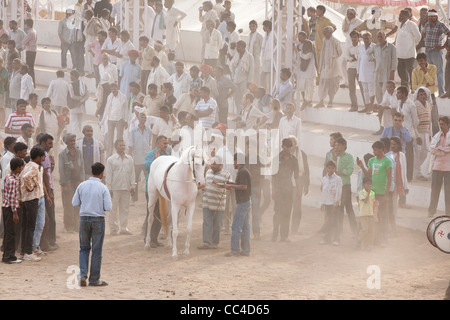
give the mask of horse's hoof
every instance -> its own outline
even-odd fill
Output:
[[[150,251],[150,247],[151,249],[150,245],[145,245],[144,248],[145,250]]]
[[[172,255],[172,259],[174,260],[178,260],[178,255]]]
[[[190,251],[184,251],[183,254],[185,256],[190,256]]]

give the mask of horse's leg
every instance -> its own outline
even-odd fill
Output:
[[[173,230],[172,221],[172,214],[170,213],[167,218],[168,228],[167,242],[168,246],[172,246],[172,228]],[[170,209],[169,213],[170,211],[171,213],[171,203],[169,207]]]
[[[172,238],[173,243],[172,252],[172,258],[176,259],[178,258],[177,247],[178,227],[178,213],[180,209],[180,205],[176,204],[172,202],[171,206],[172,226]]]
[[[154,211],[158,197],[158,193],[156,189],[156,188],[148,186],[148,209],[147,224],[146,228],[145,247],[146,249],[150,249],[150,240],[151,242],[150,234],[151,228],[154,218]]]
[[[187,219],[186,236],[185,249],[183,253],[185,255],[189,255],[190,253],[190,240],[192,229],[192,224],[193,216],[195,209],[195,202],[189,206],[186,210]]]

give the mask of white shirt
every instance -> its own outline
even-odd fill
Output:
[[[173,7],[171,7],[167,12],[165,17],[166,29],[166,45],[170,51],[175,49],[180,40],[180,22],[186,17],[186,13]]]
[[[421,34],[416,24],[410,20],[407,20],[402,26],[400,22],[397,30],[397,36],[395,41],[395,45],[397,50],[397,58],[401,59],[416,58],[416,45],[420,42],[421,38]]]
[[[109,157],[107,161],[105,172],[105,179],[106,185],[109,190],[130,190],[131,187],[135,185],[135,176],[134,165],[133,160],[131,156],[125,154],[123,158],[117,153]]]
[[[204,56],[205,59],[218,59],[219,55],[219,51],[222,47],[222,37],[221,32],[214,28],[209,36],[209,41],[205,43],[205,47]]]
[[[52,80],[49,85],[46,96],[50,98],[51,100],[51,105],[54,106],[66,106],[67,104],[67,97],[69,90],[69,86],[68,82],[63,79],[65,78],[59,78]]]
[[[56,139],[59,128],[58,123],[58,119],[57,115],[53,112],[51,111],[50,113],[44,110],[43,111],[42,116],[44,117],[43,120],[45,124],[45,132],[51,135]]]
[[[122,58],[117,58],[117,69],[120,70],[122,65],[127,61],[129,61],[128,51],[131,50],[135,50],[135,47],[131,41],[130,40],[121,45],[116,52],[122,55]]]
[[[170,76],[166,70],[159,64],[157,67],[152,69],[148,77],[147,84],[147,88],[149,84],[153,83],[157,86],[158,90],[158,94],[161,90],[161,86],[169,77]]]
[[[108,84],[118,83],[118,71],[116,65],[110,63],[105,67],[103,63],[99,65],[99,68],[100,80],[99,84],[110,83]]]
[[[346,47],[351,46],[352,46],[352,41],[350,35],[351,32],[357,27],[364,22],[364,21],[356,17],[349,23],[348,27],[347,32],[343,32],[345,36],[346,39],[345,44]]]
[[[213,123],[215,122],[215,118],[217,109],[217,104],[215,100],[211,98],[207,101],[206,103],[204,99],[202,99],[196,104],[195,110],[201,111],[205,111],[209,109],[210,109],[214,110],[207,116],[198,118],[199,124],[205,128],[206,129],[211,128]]]
[[[342,179],[334,173],[331,177],[327,174],[322,178],[322,205],[339,205],[341,197],[342,191]]]
[[[112,95],[111,102],[111,107],[109,115],[109,120],[113,121],[117,121],[121,119],[123,119],[123,113],[122,113],[124,101],[126,102],[120,94],[116,96]]]
[[[169,137],[170,133],[175,125],[171,118],[167,123],[163,118],[158,117],[154,122],[152,129],[152,133],[157,136],[164,135],[164,136]]]
[[[103,44],[101,50],[112,50],[116,52],[119,52],[121,48],[122,44],[122,41],[117,37],[114,43],[112,42],[111,38],[108,37]],[[113,55],[109,55],[110,57],[110,61],[115,64],[115,62],[116,64],[118,59],[117,57]]]
[[[351,45],[346,47],[345,50],[345,58],[346,58],[348,65],[347,63],[348,68],[350,68],[357,69],[358,65],[358,58],[360,50],[360,45],[353,46],[351,43]],[[354,58],[350,56],[353,55],[356,59],[356,61],[352,61],[353,59]]]
[[[288,138],[291,134],[297,138],[297,142],[298,146],[301,146],[301,140],[302,120],[295,115],[289,120],[287,116],[282,117],[279,123],[279,127],[280,143],[284,138]]]
[[[419,122],[416,105],[410,100],[408,99],[402,104],[400,100],[398,103],[398,111],[404,114],[404,120],[403,125],[408,131],[413,138],[419,137],[419,134],[417,129]]]
[[[30,94],[33,93],[34,89],[33,81],[31,76],[28,74],[24,74],[21,79],[21,83],[20,98],[26,100],[28,100]]]
[[[368,53],[373,50],[370,49],[376,45],[372,42],[367,50],[364,44],[360,45],[359,50],[358,63],[357,68],[357,72],[359,75],[359,81],[364,82],[375,82],[375,60],[372,54]]]
[[[174,91],[173,93],[176,99],[178,100],[181,95],[189,92],[190,82],[190,76],[185,72],[183,72],[180,77],[176,72],[170,76],[170,77],[165,81],[170,82],[173,84]]]
[[[398,103],[399,101],[396,96],[396,91],[395,89],[392,95],[386,90],[383,96],[383,97],[382,101],[380,105],[384,107],[389,107],[392,109],[397,110],[398,108]],[[385,128],[388,127],[393,126],[393,122],[391,110],[384,110],[383,112],[381,125]]]

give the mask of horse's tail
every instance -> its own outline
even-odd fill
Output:
[[[159,209],[161,221],[161,226],[167,238],[168,235],[168,222],[167,224],[168,210],[167,201],[163,196],[159,195]]]

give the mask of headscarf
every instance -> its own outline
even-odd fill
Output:
[[[342,30],[344,33],[349,31],[348,30],[349,26],[354,19],[356,19],[357,12],[356,11],[353,7],[351,7],[347,9],[347,14],[349,11],[354,13],[355,16],[356,17],[351,20],[348,19],[347,15],[346,15],[342,25]]]
[[[418,93],[420,89],[424,90],[426,92],[427,96],[427,101],[431,106],[432,104],[431,93],[429,89],[425,87],[420,87],[416,89],[414,95],[414,101],[417,101],[418,99]]]

